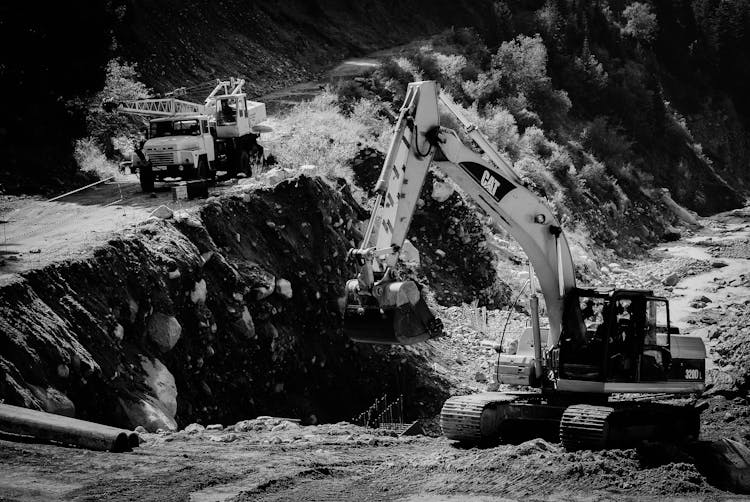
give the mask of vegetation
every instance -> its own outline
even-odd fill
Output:
[[[547,198],[560,216],[600,243],[628,252],[657,239],[675,221],[661,203],[661,188],[668,188],[679,202],[703,213],[741,206],[743,197],[720,176],[733,170],[738,160],[750,161],[750,156],[739,151],[750,146],[746,125],[734,124],[735,138],[746,146],[734,149],[735,157],[720,154],[727,148],[708,148],[702,141],[718,146],[703,124],[696,134],[689,107],[678,113],[675,103],[700,90],[720,95],[727,86],[711,80],[697,69],[707,70],[722,62],[704,60],[696,50],[705,42],[700,37],[674,51],[688,51],[696,81],[681,82],[677,93],[672,76],[664,73],[676,64],[666,61],[665,45],[676,29],[672,21],[675,16],[697,20],[713,16],[705,10],[710,2],[698,2],[694,9],[676,2],[575,2],[567,0],[548,0],[544,3],[496,2],[497,10],[508,15],[502,27],[504,40],[492,51],[475,30],[452,30],[416,51],[386,61],[363,85],[338,89],[343,101],[377,97],[398,110],[407,82],[417,79],[434,79],[465,108],[465,112],[499,150],[505,153],[531,187]],[[727,22],[727,12],[716,14],[715,24],[706,24],[707,33],[717,34],[707,44],[715,54],[726,40],[747,42],[744,31]],[[743,116],[743,98],[731,92],[720,100],[731,117]],[[748,9],[738,2],[721,2],[723,8],[746,20]],[[449,115],[444,115],[444,125],[458,129]],[[687,63],[680,71],[689,72]]]

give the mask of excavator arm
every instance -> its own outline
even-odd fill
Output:
[[[435,81],[410,83],[376,189],[376,203],[361,245],[350,253],[360,262],[359,277],[347,283],[347,303],[344,329],[353,340],[366,342],[407,344],[421,342],[439,333],[439,323],[429,311],[416,284],[411,281],[399,281],[394,271],[429,167],[433,163],[491,216],[494,223],[511,234],[526,253],[535,271],[546,303],[550,326],[547,347],[558,344],[562,324],[563,298],[575,285],[574,269],[569,248],[558,221],[546,205],[523,185],[518,175],[448,97],[439,92]],[[483,151],[484,157],[465,145],[456,132],[440,126],[438,99],[457,117],[465,132]]]

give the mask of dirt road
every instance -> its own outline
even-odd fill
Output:
[[[460,449],[443,438],[412,437],[402,438],[370,434],[366,430],[346,424],[300,427],[292,423],[272,419],[242,422],[225,430],[146,435],[146,442],[132,453],[112,454],[0,441],[0,500],[61,500],[256,501],[463,501],[514,500],[662,500],[667,496],[680,494],[680,500],[732,499],[707,484],[691,464],[659,461],[634,451],[564,453],[558,446],[537,439],[517,446],[506,445],[485,449]]]
[[[54,262],[77,257],[108,239],[113,232],[146,219],[155,208],[164,205],[174,210],[185,208],[201,203],[198,201],[173,201],[170,189],[166,184],[153,194],[146,194],[141,191],[136,175],[122,175],[116,181],[104,183],[53,202],[37,197],[0,197],[0,258],[4,263],[0,268],[0,285],[12,279],[13,275]],[[224,185],[212,189],[216,194],[224,191]]]

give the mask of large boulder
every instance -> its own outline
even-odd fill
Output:
[[[433,185],[431,197],[436,201],[440,203],[445,202],[453,194],[455,190],[451,184],[447,182],[443,182],[436,180]]]
[[[177,390],[174,377],[159,359],[150,359],[143,357],[141,359],[141,365],[145,373],[145,382],[150,388],[169,416],[173,419],[176,414],[177,408]]]
[[[120,405],[132,429],[138,426],[143,426],[148,432],[155,432],[159,429],[174,431],[177,430],[177,424],[173,417],[169,416],[162,403],[152,396],[143,396],[133,399],[127,399],[119,398]]]
[[[33,394],[42,405],[45,411],[49,413],[71,417],[75,417],[75,405],[65,394],[52,387],[44,388],[39,386],[29,385]]]
[[[150,339],[159,347],[162,352],[169,352],[179,340],[181,336],[182,328],[177,319],[173,316],[169,316],[160,312],[155,312],[149,319],[147,327],[147,332]]]

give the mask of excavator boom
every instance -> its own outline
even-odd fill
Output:
[[[523,186],[519,177],[490,143],[463,115],[460,110],[447,96],[440,93],[434,81],[410,83],[376,189],[376,204],[360,248],[353,252],[360,260],[362,271],[356,283],[350,281],[348,296],[352,301],[345,317],[345,330],[354,340],[382,343],[417,343],[429,336],[427,328],[413,322],[399,323],[409,309],[407,302],[414,310],[419,303],[420,315],[413,316],[413,321],[432,322],[432,316],[426,314],[422,300],[413,293],[417,286],[396,280],[393,270],[405,239],[428,168],[433,162],[491,216],[495,224],[509,232],[523,248],[536,271],[545,299],[550,322],[548,346],[555,345],[560,335],[562,316],[562,299],[566,291],[575,287],[575,276],[569,249],[555,216],[536,196]],[[464,145],[455,131],[440,127],[438,99],[460,120],[465,131],[483,151],[486,158]],[[393,283],[413,292],[409,302],[395,297]],[[386,314],[380,316],[380,324],[363,320],[395,309],[400,311],[392,319]],[[380,335],[389,328],[389,324],[394,324],[395,338],[388,336],[385,341]],[[350,327],[357,326],[357,334],[352,334]]]

